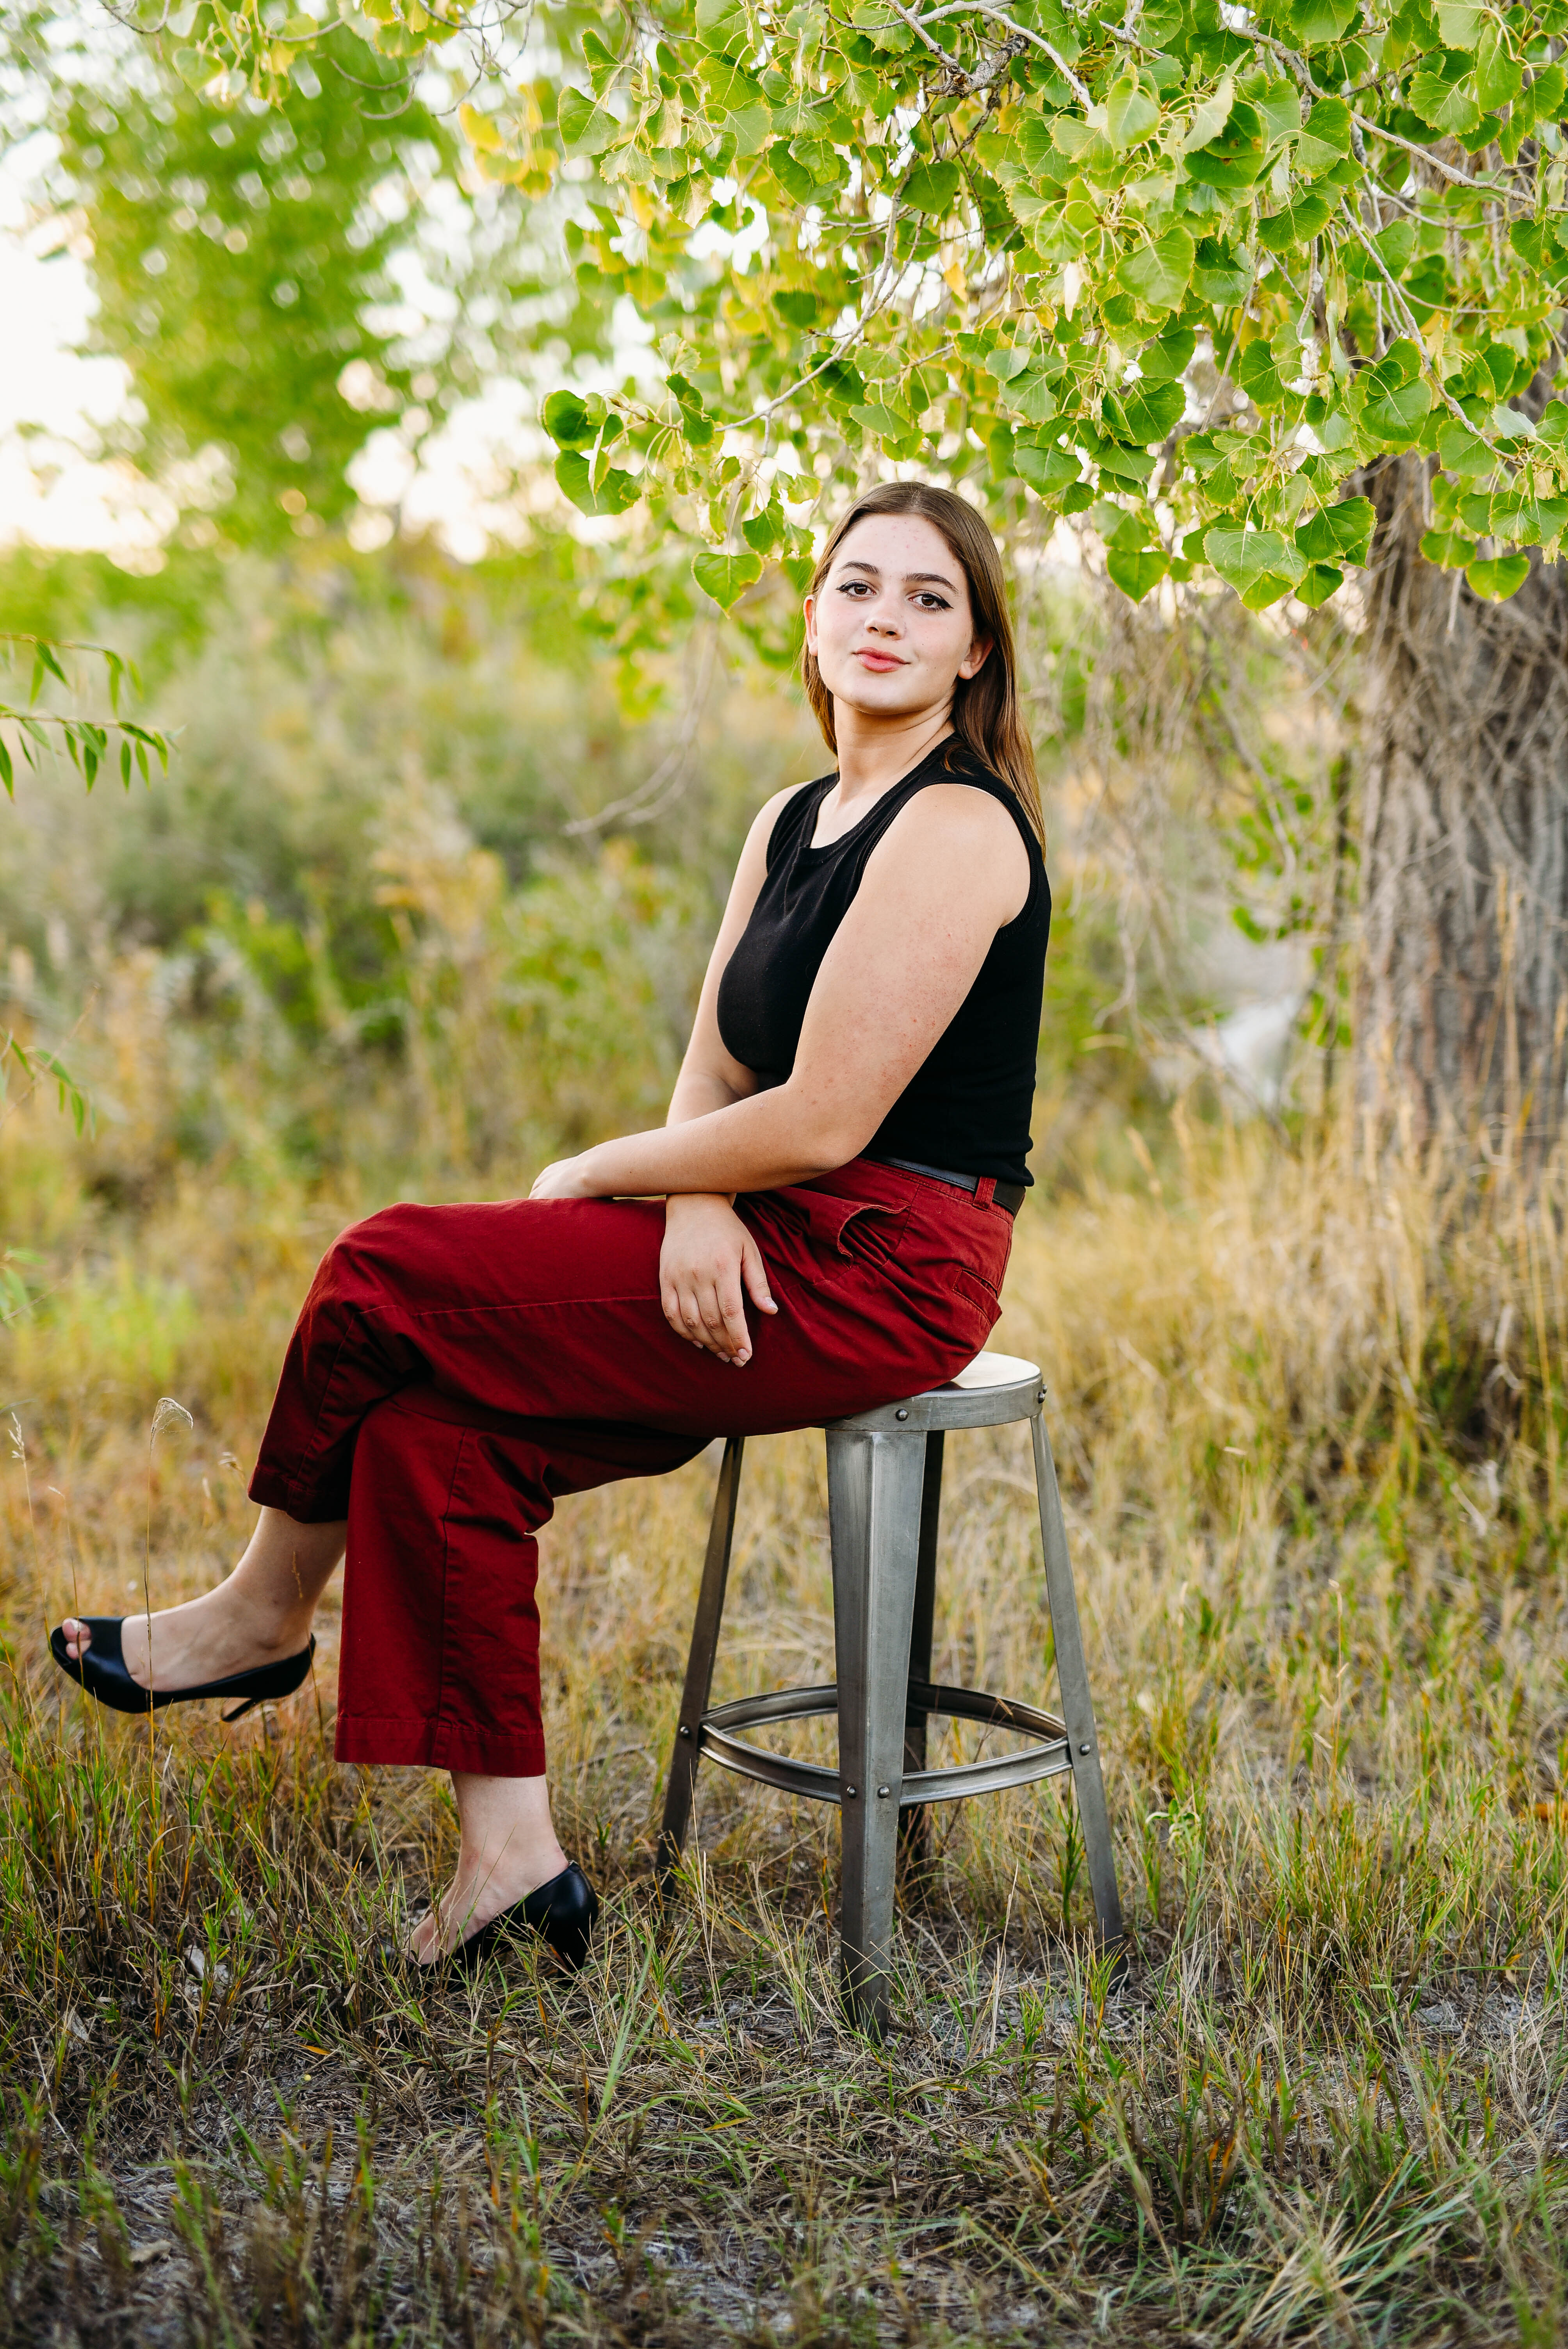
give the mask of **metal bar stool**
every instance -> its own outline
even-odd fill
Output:
[[[744,1439],[729,1438],[724,1450],[666,1795],[658,1859],[661,1884],[667,1887],[685,1842],[701,1756],[742,1775],[805,1797],[840,1804],[842,1814],[841,1980],[850,2017],[879,2036],[886,2025],[896,1857],[901,1810],[1072,1773],[1099,1935],[1107,1946],[1122,1940],[1121,1910],[1065,1525],[1043,1413],[1045,1392],[1037,1366],[1016,1358],[983,1352],[953,1382],[903,1402],[826,1424],[838,1684],[751,1696],[708,1709],[734,1531]],[[1044,1558],[1063,1718],[1012,1700],[930,1682],[940,1494],[945,1432],[1029,1420],[1032,1435]],[[926,1723],[935,1713],[1027,1733],[1036,1743],[1020,1753],[935,1770],[925,1767]],[[838,1771],[770,1753],[736,1733],[761,1724],[828,1713],[839,1716]]]

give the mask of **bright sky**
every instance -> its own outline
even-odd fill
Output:
[[[38,230],[29,211],[29,190],[44,159],[41,140],[34,140],[0,160],[0,545],[23,539],[43,546],[105,549],[130,568],[157,568],[160,543],[176,521],[171,502],[124,460],[97,454],[102,430],[126,413],[130,396],[128,372],[117,360],[77,354],[91,316],[92,298],[83,254],[65,252],[42,259],[41,248],[56,233]],[[408,527],[438,527],[455,555],[476,560],[490,539],[515,536],[519,523],[511,468],[536,451],[537,431],[527,420],[529,395],[521,384],[498,380],[457,411],[424,448],[418,466],[394,432],[374,432],[349,475],[367,509],[354,528],[363,543],[377,543],[391,527],[381,509],[401,499]]]

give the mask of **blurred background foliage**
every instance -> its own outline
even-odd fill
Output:
[[[518,1191],[548,1155],[661,1116],[737,851],[760,800],[827,762],[790,674],[799,642],[794,591],[779,573],[721,624],[674,554],[665,569],[561,501],[529,409],[572,352],[635,368],[636,334],[565,271],[558,196],[486,181],[462,163],[445,121],[366,86],[363,44],[345,72],[329,42],[279,109],[212,105],[134,39],[45,34],[41,17],[12,26],[2,118],[12,139],[35,132],[44,234],[86,255],[98,303],[88,345],[124,362],[131,397],[103,444],[168,501],[161,543],[111,558],[13,546],[0,560],[0,629],[112,644],[139,664],[147,712],[178,737],[169,777],[84,796],[68,769],[30,774],[0,820],[0,984],[9,1031],[57,1050],[93,1100],[81,1144],[16,1070],[0,1140],[10,1320],[62,1313],[81,1265],[120,1282],[126,1247],[167,1227],[164,1306],[186,1277],[192,1200],[213,1234],[262,1203],[338,1221],[390,1195]],[[1169,1104],[1185,1092],[1199,1117],[1310,1114],[1337,1012],[1312,982],[1345,882],[1325,781],[1343,738],[1337,621],[1318,614],[1310,641],[1225,605],[1190,626],[1129,605],[1080,562],[1024,539],[1011,551],[1026,678],[1047,787],[1056,913],[1041,1046],[1036,1173],[1050,1187],[1141,1177],[1170,1149]],[[400,485],[454,411],[500,388],[521,404],[491,495],[489,546],[464,561],[404,515]],[[1228,1056],[1215,1022],[1256,998],[1272,1021],[1263,1059]]]

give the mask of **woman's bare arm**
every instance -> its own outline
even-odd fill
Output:
[[[823,959],[808,1008],[792,1074],[782,1085],[757,1093],[754,1077],[723,1052],[714,1006],[718,978],[754,905],[765,864],[766,833],[744,914],[730,929],[742,891],[740,871],[708,975],[696,1029],[666,1129],[606,1143],[544,1172],[536,1196],[647,1195],[691,1192],[730,1194],[772,1188],[829,1172],[860,1154],[960,1008],[999,928],[1020,911],[1027,895],[1029,862],[1008,812],[987,794],[957,783],[930,786],[903,809],[869,861],[860,889]],[[740,862],[747,870],[758,826]]]

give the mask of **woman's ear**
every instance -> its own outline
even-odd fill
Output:
[[[972,679],[984,665],[993,648],[991,640],[976,636],[973,640],[968,653],[959,667],[957,674],[966,680]]]
[[[803,609],[806,649],[815,657],[817,650],[815,623],[815,597],[809,594],[804,599]]]

